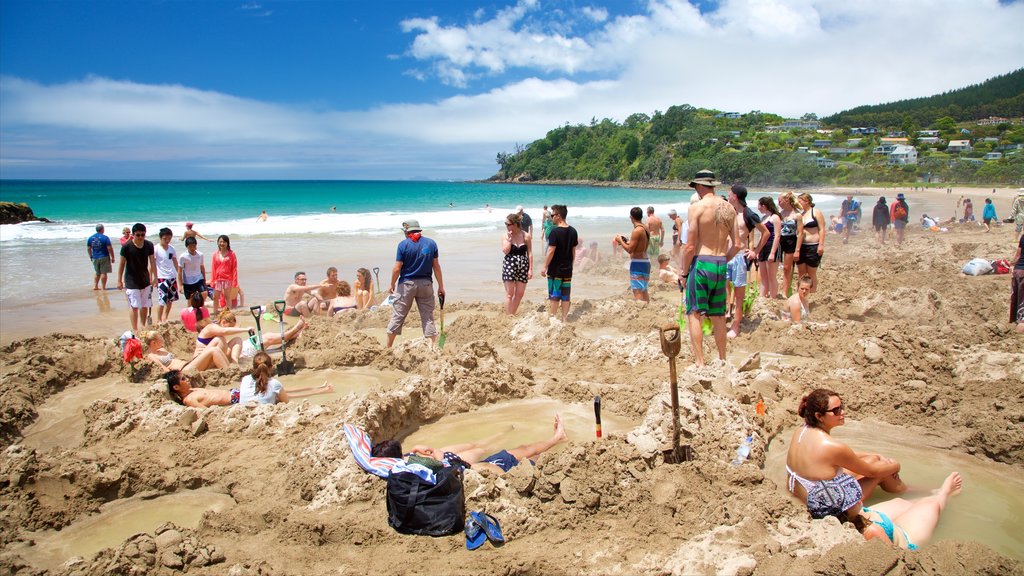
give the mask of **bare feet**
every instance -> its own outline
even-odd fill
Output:
[[[959,494],[962,488],[962,478],[959,473],[954,471],[947,477],[937,492],[941,495],[952,496]]]
[[[567,436],[564,427],[564,425],[560,417],[557,413],[555,416],[554,429],[554,436],[557,440],[559,442],[567,440]]]

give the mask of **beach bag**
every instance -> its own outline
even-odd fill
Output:
[[[463,530],[465,519],[465,500],[463,484],[463,473],[461,467],[446,467],[435,473],[436,483],[431,484],[413,472],[394,472],[389,475],[387,481],[387,498],[388,524],[398,532],[404,534],[443,536],[459,533]]]
[[[903,220],[907,218],[908,212],[905,206],[902,201],[897,201],[897,202],[893,210],[894,217],[899,220]]]
[[[985,275],[992,272],[993,268],[989,261],[981,258],[975,258],[964,265],[962,272],[967,275],[976,276]]]
[[[992,262],[992,266],[994,274],[1009,274],[1012,268],[1009,261],[1005,259],[1000,259]]]

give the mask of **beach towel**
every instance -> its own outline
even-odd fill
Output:
[[[371,442],[365,431],[353,425],[345,423],[344,430],[350,447],[358,465],[367,472],[386,479],[396,465],[403,462],[402,458],[382,457],[371,457]]]

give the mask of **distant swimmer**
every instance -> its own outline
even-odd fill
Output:
[[[194,226],[193,222],[186,222],[185,225],[186,230],[183,234],[182,241],[184,241],[191,237],[197,237],[204,240],[212,242],[212,240],[204,236],[192,227]]]
[[[331,212],[334,213],[338,212],[337,211],[336,206],[332,206],[331,208]]]
[[[266,210],[263,210],[256,220],[259,222],[263,222],[267,221],[268,217]]]

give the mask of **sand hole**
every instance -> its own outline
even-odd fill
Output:
[[[228,495],[208,489],[200,489],[174,493],[152,499],[132,498],[116,500],[102,505],[98,514],[77,521],[58,531],[49,530],[25,533],[24,537],[35,542],[35,546],[27,546],[19,551],[25,560],[38,567],[50,570],[56,569],[72,557],[81,556],[88,558],[104,548],[115,547],[134,534],[153,531],[165,522],[172,522],[184,528],[197,528],[204,512],[209,511],[218,512],[233,506],[236,502]]]
[[[550,398],[533,398],[499,403],[470,412],[444,417],[433,423],[423,425],[411,432],[401,441],[406,449],[418,443],[440,448],[449,445],[481,440],[488,437],[500,435],[486,445],[496,451],[549,438],[553,431],[554,416],[557,412],[562,417],[569,440],[574,442],[596,440],[594,409],[592,404],[568,403]],[[604,406],[602,410],[602,431],[605,436],[611,433],[625,434],[636,426],[638,422],[616,414]],[[551,450],[556,451],[565,448],[564,442]]]
[[[397,371],[383,371],[365,367],[352,367],[348,368],[313,370],[303,369],[293,375],[277,376],[286,390],[307,387],[317,386],[326,381],[331,383],[334,387],[333,392],[298,399],[298,401],[307,401],[319,404],[328,403],[349,394],[355,394],[361,397],[366,396],[371,389],[378,388],[389,388],[395,386],[398,380],[408,375]]]
[[[912,498],[927,495],[929,490],[937,487],[951,471],[959,471],[963,477],[963,492],[950,501],[943,513],[932,540],[970,540],[980,542],[1007,556],[1024,561],[1024,480],[1017,470],[1008,465],[984,460],[940,447],[945,441],[938,437],[918,434],[904,428],[873,420],[848,422],[833,430],[831,435],[861,452],[875,452],[897,459],[901,464],[901,477],[912,490],[901,497]],[[788,429],[771,442],[766,460],[765,474],[784,490],[786,486],[785,460],[793,429]],[[894,496],[877,489],[867,504],[890,499]]]
[[[37,409],[38,415],[36,421],[24,429],[22,443],[31,448],[42,451],[58,446],[72,448],[80,446],[84,439],[85,421],[83,410],[96,400],[110,400],[116,398],[130,398],[142,394],[141,390],[135,389],[122,378],[118,376],[108,376],[103,378],[85,381],[50,397]]]

